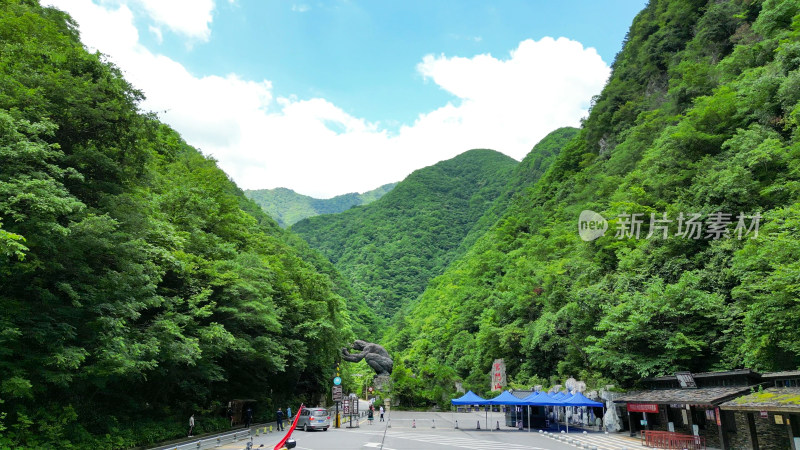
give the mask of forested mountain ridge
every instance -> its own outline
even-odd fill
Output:
[[[467,234],[461,242],[455,253],[456,258],[462,255],[502,217],[514,197],[534,185],[536,181],[543,176],[547,169],[555,159],[562,147],[577,133],[579,129],[568,127],[564,127],[553,131],[539,141],[520,163],[516,165],[507,182],[501,192]]]
[[[453,380],[464,380],[464,387],[482,394],[490,389],[489,371],[493,358],[505,358],[510,386],[549,385],[572,375],[598,387],[608,382],[627,387],[640,378],[683,370],[700,371],[746,367],[761,371],[799,368],[797,278],[800,274],[800,203],[800,5],[795,1],[722,1],[652,0],[634,21],[609,80],[577,135],[566,144],[546,174],[526,193],[516,198],[501,219],[441,276],[434,279],[417,301],[386,334],[386,344],[400,362],[393,373],[395,393],[404,403],[447,403],[454,391]],[[608,219],[606,235],[585,242],[578,234],[578,216],[587,209]],[[701,235],[688,234],[688,218],[700,213]]]
[[[380,198],[395,187],[397,183],[389,183],[367,192],[361,193],[350,193],[336,196],[329,199],[319,199],[297,193],[291,189],[285,188],[250,190],[244,190],[245,195],[254,201],[282,227],[290,226],[305,218],[323,214],[331,214],[341,212],[357,205],[366,205]]]
[[[222,406],[234,397],[259,399],[258,417],[271,413],[279,402],[316,396],[329,381],[335,356],[363,318],[347,316],[349,287],[328,262],[299,239],[282,230],[217,167],[216,163],[185,143],[177,133],[136,107],[142,97],[103,56],[85,51],[76,26],[66,14],[30,1],[4,1],[0,16],[0,286],[0,448],[125,448],[186,435],[185,420],[195,412],[199,431],[227,428]]]
[[[430,278],[441,273],[450,261],[460,242],[503,189],[517,161],[496,151],[479,149],[468,151],[449,160],[415,171],[382,198],[366,206],[357,206],[338,214],[311,217],[295,224],[291,229],[309,242],[312,247],[322,252],[349,281],[360,297],[381,316],[388,318],[404,304],[420,294]]]

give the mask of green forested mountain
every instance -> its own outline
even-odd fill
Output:
[[[514,196],[519,195],[526,189],[530,188],[545,172],[555,159],[558,153],[568,140],[574,137],[579,129],[568,127],[563,127],[552,132],[539,141],[520,163],[516,165],[501,192],[462,240],[454,256],[459,257],[464,253],[499,220],[510,204]]]
[[[370,191],[362,193],[350,193],[336,196],[329,199],[318,199],[297,193],[290,189],[284,188],[253,190],[244,190],[245,195],[254,201],[282,227],[290,226],[305,218],[323,214],[332,214],[341,212],[357,205],[366,205],[380,198],[395,187],[397,183],[390,183]]]
[[[381,316],[389,317],[403,305],[420,294],[429,280],[442,272],[451,259],[460,242],[501,192],[517,162],[509,157],[491,150],[471,150],[454,158],[414,172],[378,201],[365,206],[358,206],[338,214],[312,217],[296,223],[291,229],[308,241],[312,247],[321,251],[350,282],[358,295]]]
[[[742,367],[762,370],[797,369],[800,364],[799,297],[800,239],[800,3],[794,0],[652,0],[634,21],[606,87],[596,100],[579,133],[565,145],[545,175],[522,195],[515,198],[500,220],[441,276],[433,280],[421,296],[385,335],[388,346],[396,355],[395,392],[404,402],[445,402],[454,394],[453,379],[465,380],[465,387],[480,393],[489,390],[489,369],[493,358],[505,358],[510,384],[528,386],[575,376],[597,385],[610,381],[626,386],[643,376]],[[580,239],[577,224],[582,210],[593,210],[609,220],[605,235],[591,242]],[[698,238],[692,222],[702,227]]]
[[[222,405],[232,398],[257,398],[256,416],[266,415],[288,399],[315,396],[327,385],[338,348],[353,335],[350,327],[365,329],[363,314],[349,320],[344,297],[350,289],[330,264],[299,239],[284,232],[233,184],[215,163],[185,143],[176,132],[136,108],[142,96],[123,79],[117,68],[83,49],[75,23],[63,13],[26,1],[3,1],[0,10],[0,304],[0,448],[123,448],[183,435],[188,415],[196,413],[199,431],[225,427]]]

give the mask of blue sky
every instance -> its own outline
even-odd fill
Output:
[[[494,148],[519,159],[545,134],[561,125],[576,125],[585,112],[591,96],[598,93],[634,16],[646,5],[642,0],[594,1],[382,1],[138,0],[51,0],[52,4],[74,15],[87,45],[107,54],[148,97],[142,108],[154,110],[191,143],[216,159],[242,188],[290,187],[302,193],[323,197],[368,189],[403,178],[411,171],[476,147]]]

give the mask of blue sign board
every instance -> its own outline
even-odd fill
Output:
[[[334,385],[340,385],[342,380],[341,379],[341,378],[337,376],[333,380]]]

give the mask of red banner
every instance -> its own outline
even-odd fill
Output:
[[[290,428],[284,438],[275,446],[274,450],[279,450],[284,447],[284,445],[291,436],[296,427],[297,423],[299,419],[299,416],[304,407],[304,404],[301,404],[297,411],[297,413]]]
[[[627,403],[627,410],[630,412],[658,413],[659,409],[658,404],[642,403]]]

